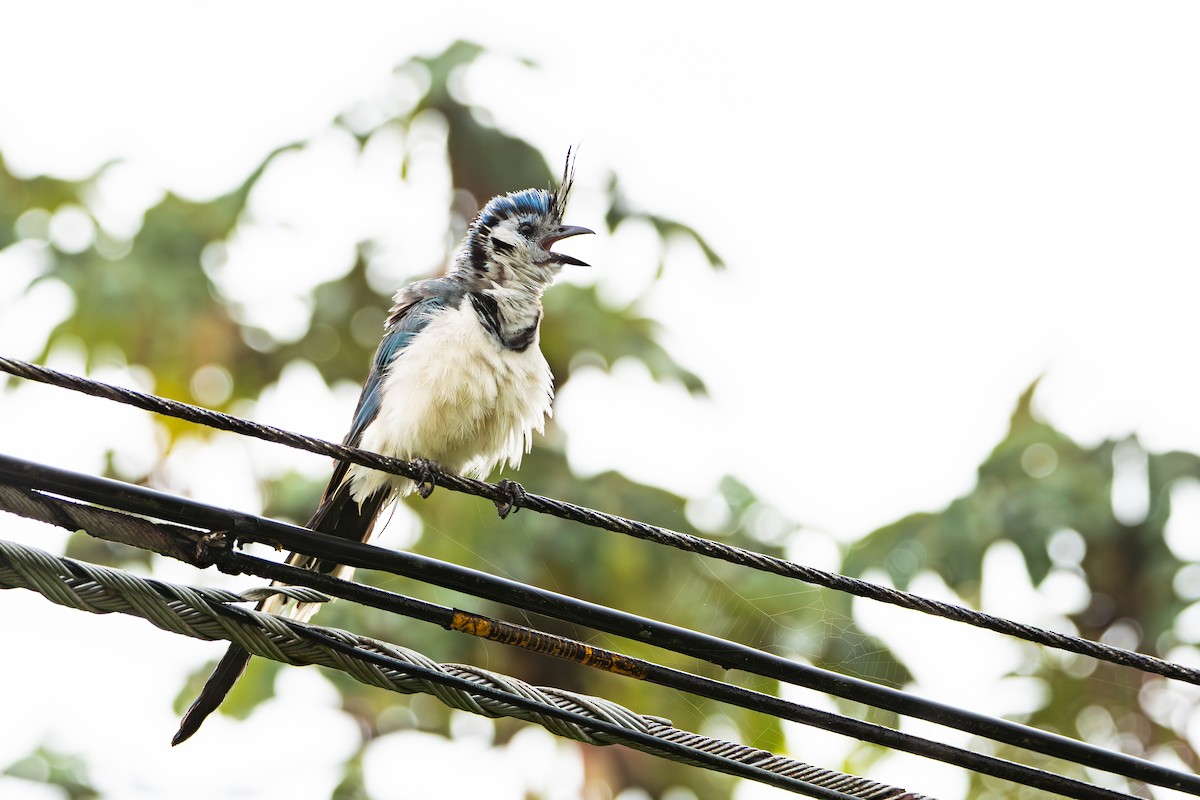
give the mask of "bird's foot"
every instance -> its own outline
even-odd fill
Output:
[[[521,504],[524,500],[527,493],[519,483],[507,479],[503,479],[497,482],[497,488],[506,495],[506,499],[493,501],[501,519],[505,519],[510,514],[520,510]]]
[[[435,474],[443,470],[438,462],[418,457],[410,462],[420,471],[419,479],[415,481],[417,493],[424,499],[428,498],[432,493],[436,485],[435,480]]]

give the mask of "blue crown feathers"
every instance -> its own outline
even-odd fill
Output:
[[[472,265],[480,269],[487,259],[482,246],[493,226],[502,220],[521,215],[549,216],[561,222],[573,185],[575,165],[571,149],[568,149],[562,180],[556,190],[526,189],[492,198],[479,213],[468,231],[466,243]]]

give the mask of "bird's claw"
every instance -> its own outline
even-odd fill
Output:
[[[526,496],[526,491],[519,483],[507,479],[503,479],[497,482],[497,488],[506,495],[506,499],[493,501],[495,505],[500,518],[505,519],[510,514],[520,510],[521,505]]]
[[[418,458],[411,462],[419,471],[419,479],[415,481],[416,485],[416,490],[422,499],[427,499],[432,493],[436,485],[434,476],[436,472],[441,472],[441,467],[437,462],[422,458]]]

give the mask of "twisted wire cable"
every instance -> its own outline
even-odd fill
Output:
[[[1060,775],[945,744],[829,712],[821,711],[776,697],[671,668],[528,627],[439,605],[226,549],[215,561],[223,571],[249,574],[315,590],[467,634],[712,699],[908,753],[942,761],[966,769],[1079,800],[1125,800],[1129,796]],[[0,484],[0,509],[72,530],[83,528],[88,535],[111,541],[134,545],[200,566],[208,555],[200,545],[208,534],[201,530],[148,520],[127,513],[92,507],[32,490]],[[293,596],[296,600],[315,602],[326,598]]]
[[[550,687],[536,687],[519,680],[473,666],[437,663],[410,649],[336,629],[310,625],[259,612],[227,605],[281,592],[306,603],[328,598],[306,587],[271,588],[240,592],[172,584],[47,553],[0,539],[0,588],[29,588],[60,605],[97,614],[120,613],[142,617],[163,630],[205,640],[223,639],[235,642],[254,654],[293,665],[316,664],[342,670],[360,682],[397,692],[430,694],[450,707],[490,717],[510,716],[540,725],[556,735],[595,745],[621,744],[658,756],[751,779],[811,797],[833,800],[924,800],[924,796],[869,780],[818,768],[759,749],[675,729],[668,721],[638,714],[608,700]]]
[[[743,566],[1023,639],[1029,642],[1082,655],[1200,686],[1200,670],[1134,651],[1034,626],[847,576],[818,569],[768,555],[527,492],[518,498],[494,484],[453,474],[419,468],[409,462],[299,434],[200,407],[76,376],[0,355],[0,371],[30,380],[91,395],[202,425],[292,447],[417,480],[432,478],[437,486],[499,502],[511,502],[520,507]]]
[[[352,543],[265,518],[220,509],[146,488],[0,456],[0,479],[14,482],[13,488],[49,501],[52,493],[188,525],[163,527],[163,535],[185,538],[185,551],[194,551],[194,566],[217,566],[225,572],[245,572],[277,581],[299,583],[367,604],[487,638],[501,630],[484,617],[456,612],[450,620],[433,605],[360,585],[319,581],[311,572],[287,573],[287,566],[236,552],[233,541],[259,541],[351,565],[367,566],[582,625],[762,675],[944,724],[1015,746],[1140,781],[1200,795],[1200,777],[1038,729],[966,711],[768,654],[736,643],[611,609],[410,553],[396,552],[359,542]],[[1081,800],[1105,800],[1105,790],[1059,776],[994,759],[974,758],[925,740],[918,744],[887,729],[870,728],[858,721],[824,716],[769,696],[757,696],[750,703],[764,712],[909,752],[914,752]],[[747,698],[729,686],[698,686],[690,675],[687,686],[656,682],[744,706]],[[71,501],[60,501],[60,509],[43,512],[72,530]],[[628,660],[612,663],[614,673],[631,666]],[[583,656],[597,655],[595,649],[584,644]],[[111,539],[124,542],[129,533],[114,534]],[[103,536],[107,529],[95,528],[90,533]],[[193,525],[209,528],[203,535]]]

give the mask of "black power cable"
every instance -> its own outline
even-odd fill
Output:
[[[995,777],[1080,800],[1133,800],[1128,796],[1066,777],[904,733],[640,659],[533,628],[431,603],[371,586],[245,554],[231,548],[204,548],[208,533],[83,504],[31,490],[0,484],[0,509],[74,531],[82,529],[91,536],[150,550],[200,567],[210,556],[223,571],[258,576],[283,584],[319,590],[324,596],[338,597],[459,632],[596,669],[647,682],[844,735],[885,747],[934,759]]]
[[[72,472],[0,455],[0,482],[36,489],[191,526],[226,532],[229,547],[233,539],[261,542],[352,566],[385,571],[700,658],[727,668],[739,669],[963,730],[980,736],[1153,784],[1200,795],[1200,778],[1141,759],[1012,722],[972,712],[793,661],[737,643],[416,554],[389,550],[322,534],[301,527],[240,512],[236,512],[127,483]]]
[[[221,558],[221,568],[291,584],[310,587],[340,598],[432,623],[447,629],[459,631],[572,661],[783,719],[837,733],[894,750],[906,752],[1078,800],[1130,800],[1127,795],[1062,776],[803,705],[713,679],[682,671],[513,623],[498,620],[284,564],[232,551]]]

